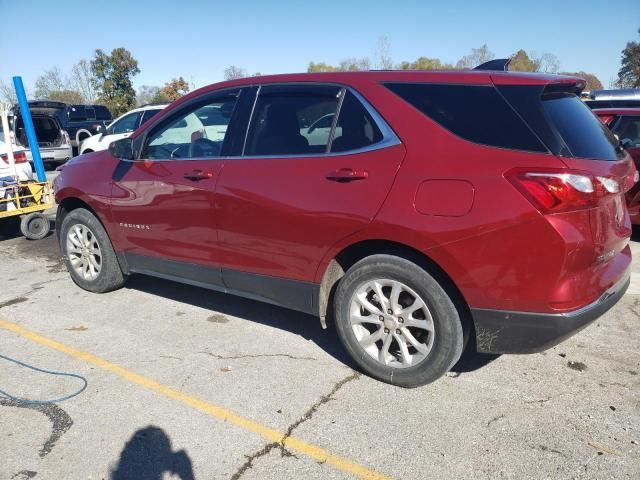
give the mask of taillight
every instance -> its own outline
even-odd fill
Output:
[[[65,130],[61,130],[61,131],[63,138],[64,144],[70,144],[70,138],[68,134]]]
[[[514,169],[504,175],[542,214],[564,212],[595,207],[605,197],[616,194],[620,192],[620,185],[616,179],[605,177],[594,176],[586,172],[569,170],[549,171],[531,171],[519,169]]]
[[[15,164],[26,163],[27,161],[27,157],[25,153],[26,152],[15,152],[13,155]],[[1,154],[0,157],[3,161],[8,163],[9,159],[7,154]]]

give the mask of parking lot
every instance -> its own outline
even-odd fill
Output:
[[[640,478],[640,283],[634,273],[630,290],[615,308],[583,332],[545,353],[525,356],[497,356],[466,354],[447,376],[434,384],[411,390],[393,387],[359,374],[341,348],[334,330],[323,331],[317,318],[264,304],[144,276],[132,277],[124,289],[98,296],[75,287],[65,269],[53,234],[41,241],[29,241],[2,230],[0,234],[0,262],[3,267],[0,295],[0,355],[41,369],[72,373],[87,379],[87,388],[78,395],[57,404],[22,404],[0,397],[0,479],[132,479],[447,478]],[[45,374],[0,357],[0,390],[21,398],[50,399],[71,395],[83,386],[80,378]],[[634,260],[634,269],[640,276],[640,260]],[[640,255],[640,243],[633,242],[633,250]]]

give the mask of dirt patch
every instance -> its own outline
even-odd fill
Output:
[[[209,316],[207,319],[208,322],[215,323],[227,323],[229,322],[229,318],[222,314],[216,314]]]

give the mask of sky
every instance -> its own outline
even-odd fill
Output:
[[[484,1],[432,0],[339,0],[256,1],[252,0],[213,1],[198,0],[148,1],[0,0],[1,35],[0,52],[0,79],[9,83],[13,75],[21,75],[28,91],[42,72],[57,65],[66,73],[82,58],[91,59],[96,48],[107,51],[119,47],[126,47],[138,61],[141,73],[134,77],[134,86],[161,85],[179,75],[198,87],[222,80],[225,68],[233,64],[248,71],[266,74],[305,71],[310,61],[334,64],[347,57],[374,57],[379,37],[386,37],[394,63],[426,56],[453,63],[472,49],[486,43],[497,58],[505,58],[521,48],[539,54],[550,52],[558,57],[562,71],[583,71],[595,73],[606,88],[616,76],[620,65],[620,53],[628,41],[640,41],[640,0],[595,1],[591,0]]]

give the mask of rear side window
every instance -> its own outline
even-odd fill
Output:
[[[352,93],[347,91],[343,102],[341,106],[330,151],[333,152],[343,152],[363,148],[377,143],[382,140],[383,136],[375,122],[362,104]],[[331,127],[330,122],[327,127]]]
[[[493,86],[475,85],[451,85],[412,83],[389,83],[385,86],[427,116],[454,134],[468,141],[489,146],[537,152],[547,152],[546,148],[536,136]]]
[[[94,105],[96,120],[111,120],[112,116],[110,112],[105,106],[99,105]]]
[[[612,130],[618,137],[621,140],[627,139],[631,141],[632,148],[640,147],[640,116],[622,116],[613,126]]]
[[[137,128],[138,124],[138,120],[140,116],[140,112],[135,112],[125,116],[118,120],[108,128],[107,134],[120,134],[133,132]]]
[[[588,159],[601,160],[618,160],[617,141],[610,131],[575,94],[565,93],[555,93],[542,95],[542,105],[547,117],[566,145],[569,156]]]
[[[288,155],[323,154],[326,152],[331,132],[331,124],[328,119],[336,114],[341,89],[337,87],[313,85],[291,85],[287,86],[272,86],[262,87],[255,104],[251,122],[245,144],[244,155],[249,156]]]
[[[82,121],[86,120],[87,116],[86,117],[85,107],[82,105],[73,105],[69,107],[69,120],[72,121]]]
[[[89,106],[87,106],[86,108],[85,106],[85,111],[87,120],[96,120],[96,113],[94,108]]]
[[[150,109],[143,112],[141,122],[140,120],[140,125],[144,124],[147,121],[157,114],[163,110],[159,109]]]

